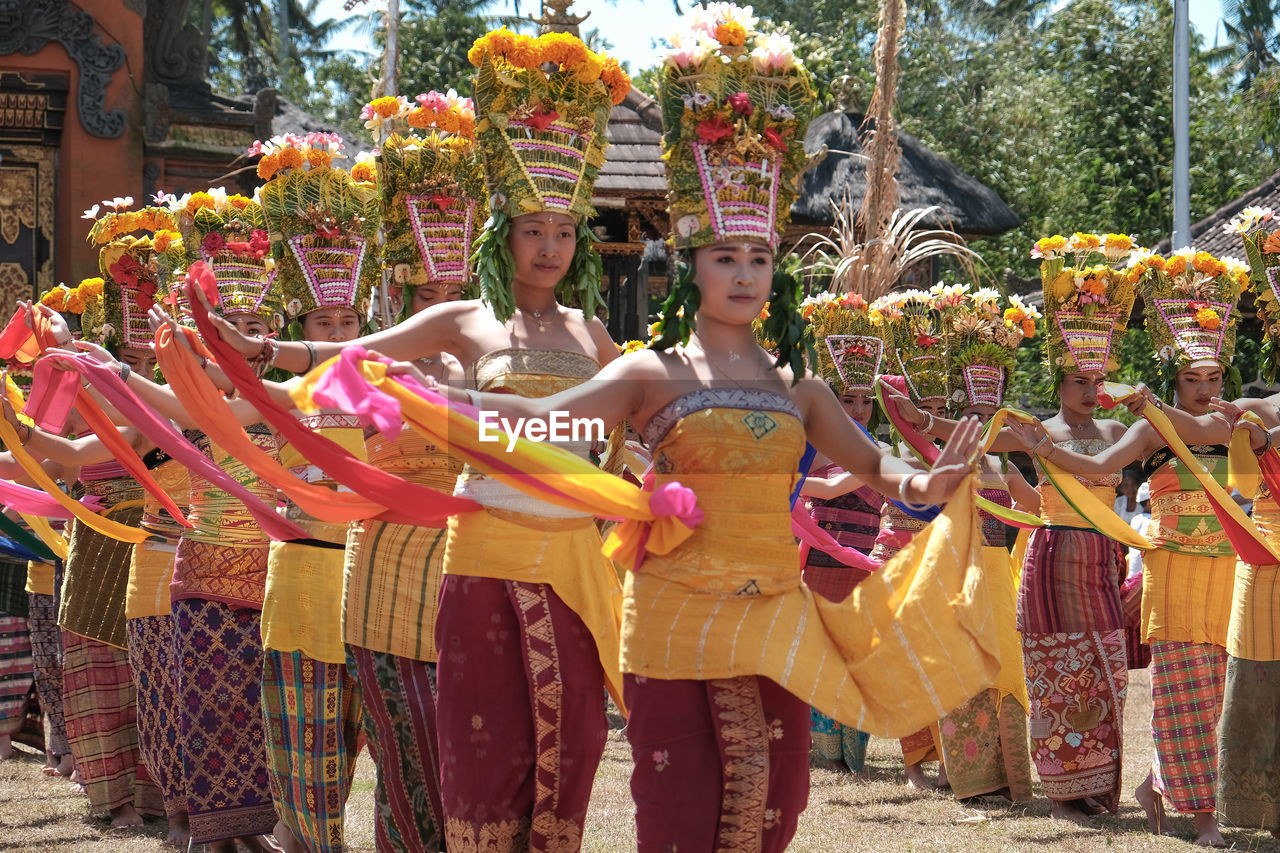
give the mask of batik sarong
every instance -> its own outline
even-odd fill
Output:
[[[163,805],[159,792],[139,768],[136,695],[126,650],[65,631],[63,635],[63,698],[68,737],[78,773],[94,811],[100,814],[131,803],[141,814],[163,815]]]
[[[53,595],[30,593],[29,625],[32,646],[34,675],[39,702],[44,719],[46,752],[58,758],[71,752],[67,738],[62,696],[62,643],[61,632],[57,625],[57,610]]]
[[[1258,661],[1229,657],[1226,677],[1225,700],[1219,730],[1219,770],[1216,803],[1218,814],[1225,824],[1280,833],[1280,661]]]
[[[1217,774],[1217,731],[1223,703],[1227,660],[1225,650],[1217,645],[1153,640],[1150,670],[1153,709],[1152,732],[1154,742],[1153,783],[1156,790],[1181,813],[1210,813],[1214,811]]]
[[[364,707],[364,724],[377,775],[375,790],[375,840],[378,853],[433,853],[444,849],[442,806],[440,788],[435,695],[435,664],[348,645],[348,669],[357,676]]]
[[[261,702],[262,652],[259,611],[196,598],[186,598],[173,601],[175,655],[179,669],[180,736],[183,744],[183,766],[192,839],[195,843],[272,833],[277,819],[272,801]]]
[[[34,680],[32,646],[26,617],[0,616],[0,735],[15,736],[27,725],[28,712],[34,689]]]
[[[264,654],[262,706],[268,739],[268,759],[271,775],[271,791],[281,820],[308,851],[344,851],[343,816],[355,769],[362,715],[359,689],[344,665],[317,661],[299,652],[283,652],[267,649]]]
[[[1047,797],[1060,802],[1094,797],[1114,813],[1118,807],[1120,793],[1123,704],[1127,686],[1128,670],[1122,629],[1109,631],[1062,634],[1023,633],[1023,646],[1030,706],[1028,727],[1032,743],[1032,756]]]
[[[442,768],[442,795],[447,846],[450,850],[484,849],[493,853],[531,849],[570,852],[579,850],[589,797],[606,738],[604,677],[595,640],[582,619],[545,584],[446,574],[435,636],[440,655],[438,672],[441,701],[437,710]]]
[[[809,785],[809,707],[771,680],[751,675],[706,681],[646,678],[625,674],[625,700],[632,711],[627,730],[635,767],[631,778],[640,852],[684,850],[705,851],[783,851],[794,836],[800,814],[807,805]]]
[[[1027,713],[1016,699],[995,689],[988,689],[947,715],[939,724],[945,766],[950,787],[958,799],[993,793],[1006,789],[1013,803],[1032,800],[1032,784],[1028,745]]]
[[[859,773],[865,768],[866,749],[870,738],[869,734],[838,722],[814,708],[810,708],[811,746],[816,755],[826,761],[841,761],[849,771]]]
[[[125,603],[133,545],[105,536],[76,520],[73,524],[60,605],[59,624],[63,629],[122,649],[126,647],[125,626]],[[143,510],[140,502],[135,506],[130,506],[111,513],[111,519],[127,526],[135,526],[141,521]]]
[[[178,675],[173,646],[173,625],[171,616],[149,616],[127,620],[128,656],[136,690],[139,749],[150,778],[161,791],[166,815],[171,818],[187,811],[186,794],[182,761],[182,741],[179,735]]]
[[[937,723],[935,723],[900,740],[900,745],[903,755],[904,764],[909,766],[928,761],[941,761],[940,748],[940,740]]]

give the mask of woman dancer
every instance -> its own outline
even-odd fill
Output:
[[[868,429],[875,407],[873,387],[883,352],[883,343],[870,323],[867,302],[855,294],[837,298],[825,292],[803,304],[801,311],[809,317],[819,348],[819,364],[823,375],[851,419]],[[841,544],[869,555],[876,542],[883,497],[826,458],[819,460],[802,487],[802,495],[809,498],[811,516]],[[863,771],[869,735],[841,723],[811,707],[811,742],[820,757],[856,773]],[[809,589],[833,601],[843,601],[869,573],[844,565],[826,552],[801,546],[802,578]]]
[[[447,530],[370,520],[353,524],[349,535],[343,599],[343,634],[347,643],[348,667],[358,678],[365,706],[365,729],[377,769],[375,838],[380,853],[420,853],[445,849],[436,722],[436,647],[434,638]],[[457,301],[471,278],[470,242],[485,195],[482,170],[474,137],[474,110],[470,100],[432,92],[416,97],[417,107],[389,98],[369,105],[369,113],[396,111],[385,119],[393,130],[380,152],[384,263],[403,286],[401,322],[436,304]],[[365,441],[369,462],[406,480],[452,494],[463,465],[408,428],[393,440],[371,430]],[[455,358],[444,354],[419,361],[423,369],[442,382],[462,382],[463,374]],[[432,202],[433,197],[450,199],[444,206]]]
[[[62,705],[62,654],[60,630],[57,626],[57,613],[54,591],[55,563],[29,560],[26,587],[30,599],[28,620],[32,646],[34,677],[44,722],[46,763],[44,772],[49,775],[70,776],[74,766],[67,737]]]
[[[437,721],[446,845],[466,849],[488,838],[495,849],[578,848],[595,769],[604,750],[604,684],[622,704],[618,657],[619,592],[616,572],[599,553],[600,540],[591,517],[572,515],[470,471],[461,478],[456,491],[487,508],[451,518],[444,557],[444,579],[435,631],[439,652]],[[619,354],[598,318],[601,261],[586,223],[593,183],[603,160],[609,112],[629,91],[629,80],[613,59],[597,55],[572,36],[552,34],[533,39],[501,30],[479,39],[469,55],[477,67],[478,137],[489,183],[491,215],[476,253],[482,300],[437,305],[360,343],[411,361],[449,351],[457,357],[478,387],[538,397],[580,383]],[[340,345],[281,343],[274,364],[300,373],[341,352]],[[222,323],[221,335],[248,357],[262,349]],[[582,310],[567,309],[556,297],[576,302]],[[585,457],[591,445],[582,441],[576,449]]]
[[[1222,703],[1235,562],[1233,549],[1203,490],[1150,425],[1142,421],[1125,432],[1111,447],[1087,457],[1042,440],[1045,431],[1032,428],[1018,430],[1034,451],[1074,474],[1091,477],[1105,476],[1140,458],[1151,485],[1152,520],[1146,536],[1157,548],[1144,555],[1142,610],[1143,638],[1151,643],[1152,732],[1156,748],[1152,772],[1135,793],[1147,813],[1151,831],[1161,835],[1167,830],[1162,801],[1167,798],[1179,812],[1192,814],[1199,846],[1225,847],[1214,816],[1217,761],[1217,729]],[[1207,414],[1226,383],[1232,396],[1238,395],[1239,373],[1230,365],[1235,345],[1236,302],[1249,277],[1244,265],[1220,261],[1207,254],[1184,250],[1166,260],[1155,255],[1141,257],[1141,279],[1147,311],[1146,325],[1158,352],[1167,393],[1178,410],[1197,416]],[[1195,444],[1194,457],[1224,486],[1228,475],[1226,429],[1193,434],[1179,424],[1179,433]]]
[[[789,496],[807,435],[819,450],[875,488],[918,502],[943,502],[968,471],[967,455],[975,450],[976,422],[966,422],[932,473],[915,472],[883,453],[854,426],[822,380],[778,371],[756,342],[751,323],[770,298],[770,338],[779,341],[781,360],[802,366],[802,319],[795,313],[795,283],[773,278],[772,247],[787,220],[811,98],[806,75],[784,37],[766,41],[744,10],[722,3],[695,15],[702,36],[721,33],[714,55],[681,52],[668,59],[663,99],[676,245],[687,257],[665,307],[656,349],[633,353],[605,367],[594,382],[539,400],[472,392],[478,405],[511,416],[545,418],[553,409],[614,424],[626,417],[643,426],[660,485],[676,479],[695,490],[705,518],[689,539],[664,556],[649,555],[641,572],[628,575],[624,606],[623,653],[640,851],[720,847],[781,851],[792,837],[807,794],[809,703],[850,723],[873,694],[840,659],[860,655],[835,637],[867,617],[858,608],[888,582],[869,580],[839,605],[813,596],[800,582],[790,524]],[[716,145],[689,138],[699,123],[686,118],[708,92],[731,93],[731,101],[706,100],[712,122],[723,108],[754,116]],[[985,655],[941,606],[939,622],[959,669],[984,668]],[[745,185],[703,186],[740,149],[764,156],[740,169]],[[741,99],[737,76],[754,68],[765,78],[771,111]],[[747,55],[745,43],[770,47],[768,64],[722,63],[720,56]],[[785,156],[764,145],[766,129],[787,142]],[[696,335],[683,350],[663,352],[696,326]],[[910,707],[920,698],[910,691],[893,699]],[[957,568],[943,559],[934,568],[948,574]],[[912,625],[917,614],[903,614],[900,625]]]

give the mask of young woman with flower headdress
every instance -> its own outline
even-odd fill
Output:
[[[619,589],[616,572],[603,558],[593,519],[527,497],[472,470],[459,480],[457,494],[474,499],[487,510],[452,517],[445,545],[443,583],[435,637],[439,653],[437,714],[444,832],[447,846],[464,849],[491,838],[497,849],[578,848],[592,781],[605,743],[604,684],[622,704],[617,662]],[[478,39],[469,56],[476,67],[476,129],[489,187],[490,214],[474,258],[482,299],[434,305],[390,329],[357,341],[399,358],[415,360],[445,352],[455,354],[477,387],[537,397],[582,382],[618,355],[599,319],[601,261],[587,223],[592,187],[605,156],[607,116],[629,91],[629,80],[613,59],[596,54],[571,35],[554,33],[532,39],[503,29]],[[275,365],[301,372],[340,352],[340,346],[281,344]],[[222,336],[248,356],[258,348],[223,325]],[[591,444],[576,441],[574,451],[586,456]],[[400,108],[387,103],[387,118]]]
[[[1227,825],[1266,830],[1280,837],[1280,716],[1273,712],[1280,703],[1280,608],[1280,565],[1254,565],[1241,559],[1237,562],[1230,625],[1226,640],[1227,662],[1221,721],[1218,732],[1218,779],[1215,802],[1217,814]],[[1242,236],[1257,296],[1256,306],[1264,331],[1262,379],[1273,382],[1280,353],[1280,230],[1274,212],[1268,208],[1246,208],[1224,228]],[[1250,516],[1275,550],[1280,544],[1280,505],[1265,479],[1259,481]],[[1214,407],[1236,419],[1243,410],[1253,413],[1269,428],[1272,446],[1280,437],[1280,393],[1263,398],[1245,398]]]
[[[1027,450],[1080,477],[1116,476],[1125,465],[1141,459],[1152,489],[1152,521],[1146,536],[1156,548],[1144,554],[1141,637],[1151,645],[1152,731],[1156,749],[1152,772],[1135,793],[1155,834],[1166,832],[1162,798],[1193,817],[1199,845],[1225,846],[1214,817],[1217,754],[1216,731],[1221,711],[1235,563],[1234,549],[1204,490],[1152,426],[1144,421],[1120,433],[1112,445],[1088,456],[1054,443],[1054,434],[1037,425],[1014,427]],[[1144,294],[1147,328],[1157,349],[1166,398],[1179,410],[1193,416],[1212,415],[1210,403],[1224,392],[1238,396],[1239,372],[1232,364],[1239,295],[1249,284],[1248,269],[1240,262],[1218,259],[1206,253],[1183,250],[1166,259],[1145,253],[1135,253],[1136,263],[1129,270],[1110,274],[1138,283]],[[1180,436],[1190,442],[1195,459],[1222,485],[1227,484],[1230,429],[1219,421],[1180,418],[1175,424]],[[1070,271],[1046,260],[1046,298],[1071,288]],[[1249,426],[1259,447],[1264,438],[1262,429]],[[1107,308],[1117,302],[1106,288]],[[1060,322],[1066,313],[1060,304],[1056,313]],[[1103,276],[1085,273],[1086,282]]]
[[[813,103],[807,74],[791,52],[751,52],[763,39],[747,11],[720,2],[693,12],[695,31],[672,41],[710,43],[696,56],[672,55],[664,73],[662,98],[675,245],[682,258],[652,349],[625,355],[604,368],[595,381],[539,400],[469,392],[476,404],[509,416],[546,417],[551,410],[639,425],[654,455],[655,487],[677,480],[694,491],[705,517],[688,539],[665,555],[650,554],[626,579],[622,644],[640,850],[711,849],[784,850],[807,800],[809,705],[872,732],[920,724],[924,686],[901,676],[910,652],[883,633],[873,654],[868,630],[907,563],[931,579],[901,596],[912,603],[895,617],[909,644],[921,640],[922,607],[945,636],[935,651],[964,676],[942,687],[936,671],[916,671],[948,706],[961,703],[987,677],[988,652],[968,628],[968,607],[922,600],[923,586],[948,599],[968,570],[953,557],[938,559],[936,535],[950,536],[965,563],[974,536],[969,500],[954,501],[964,523],[951,526],[948,519],[879,578],[873,575],[841,603],[815,597],[801,582],[790,521],[790,499],[807,436],[821,452],[875,488],[914,502],[941,502],[967,478],[978,426],[967,420],[932,472],[915,472],[885,454],[852,423],[824,381],[805,372],[804,318],[796,311],[798,286],[788,277],[774,275],[773,259],[804,162],[802,140]],[[771,306],[766,331],[782,353],[776,361],[758,346],[752,326],[767,299]],[[873,683],[896,672],[898,690]],[[718,185],[712,176],[729,173],[734,179]]]
[[[870,320],[868,303],[860,295],[821,293],[802,302],[801,312],[811,324],[818,351],[818,367],[851,420],[870,430],[875,411],[874,384],[883,353],[883,343]],[[883,497],[827,458],[816,458],[800,492],[808,500],[810,515],[841,544],[867,554],[871,553],[879,527]],[[820,757],[856,773],[863,771],[869,735],[839,722],[816,709],[811,709],[811,742]],[[815,593],[836,602],[845,599],[869,572],[847,566],[824,551],[801,545],[802,580]]]
[[[1016,628],[1016,587],[1021,565],[1012,565],[1006,546],[1006,523],[985,510],[980,512],[988,579],[1000,643],[1001,670],[995,685],[939,720],[940,747],[949,785],[958,800],[995,793],[1019,803],[1033,798],[1027,727],[1027,697],[1020,640]],[[956,417],[976,416],[986,423],[1003,404],[1004,392],[1015,363],[1014,352],[1024,339],[1033,336],[1039,313],[1014,297],[1012,306],[1001,311],[997,291],[984,288],[970,290],[966,285],[934,288],[935,302],[941,306],[948,365],[949,408]],[[980,496],[998,505],[1039,512],[1039,496],[1016,469],[1009,469],[996,457],[986,457],[979,478]]]
[[[359,682],[365,707],[364,727],[377,768],[375,792],[377,849],[405,853],[443,849],[444,819],[442,814],[435,706],[437,653],[434,638],[447,530],[367,520],[353,523],[348,536],[344,584],[342,632],[347,645],[348,667]],[[450,93],[428,92],[413,99],[383,97],[367,105],[362,115],[381,148],[370,166],[378,171],[384,241],[383,262],[403,301],[396,321],[402,322],[435,304],[456,302],[471,283],[470,246],[485,199],[482,167],[475,139],[473,103]],[[391,440],[372,428],[365,433],[369,462],[406,480],[452,494],[463,465],[410,429]],[[463,381],[462,369],[454,357],[443,353],[418,361],[421,367],[440,382]]]

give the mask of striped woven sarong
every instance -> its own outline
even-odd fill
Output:
[[[1219,730],[1219,770],[1216,805],[1219,816],[1226,824],[1280,833],[1280,661],[1258,661],[1229,657],[1228,662],[1223,710]]]
[[[62,643],[61,632],[57,625],[57,611],[54,596],[31,592],[29,623],[32,647],[34,675],[39,701],[45,724],[45,750],[58,758],[71,752],[67,738],[62,696]]]
[[[425,853],[444,849],[435,699],[435,664],[348,645],[348,669],[357,675],[365,710],[364,726],[376,768],[375,805],[375,836],[377,851],[396,853]]]
[[[163,813],[162,801],[156,788],[139,770],[136,696],[126,651],[64,630],[63,698],[68,737],[79,775],[95,812],[105,812],[130,803],[141,813],[159,815]]]
[[[0,735],[13,735],[19,732],[26,722],[29,703],[34,685],[32,647],[26,618],[14,616],[0,616]]]
[[[128,656],[136,691],[139,747],[142,758],[152,780],[161,791],[166,815],[170,817],[187,812],[186,793],[182,763],[182,742],[179,735],[178,692],[178,674],[173,653],[173,625],[171,616],[149,616],[126,620],[126,631],[129,644]]]
[[[283,652],[267,649],[264,653],[262,704],[266,729],[272,793],[281,819],[308,851],[343,852],[343,813],[354,773],[362,721],[361,699],[357,684],[344,665],[316,661],[297,651]]]
[[[1217,731],[1223,703],[1227,661],[1225,649],[1215,645],[1159,640],[1151,640],[1152,733],[1154,742],[1153,785],[1181,813],[1210,813],[1214,811],[1217,774]]]

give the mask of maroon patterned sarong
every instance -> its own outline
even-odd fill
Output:
[[[604,677],[594,639],[580,618],[545,584],[453,575],[444,578],[436,626],[439,698],[437,708],[446,843],[450,850],[484,849],[490,853],[531,849],[572,853],[580,848],[584,821],[595,772],[603,752],[607,730],[604,706]]]
[[[654,679],[624,674],[624,694],[630,713],[627,730],[634,763],[630,786],[636,809],[639,853],[677,850],[767,852],[784,851],[796,832],[799,816],[807,804],[809,788],[809,706],[770,680],[753,675],[708,681]]]
[[[171,818],[187,811],[186,790],[182,764],[182,746],[178,705],[178,675],[173,653],[172,618],[166,615],[137,618],[126,620],[126,633],[129,646],[128,657],[136,691],[138,739],[142,759],[152,780],[161,791],[166,815]]]

